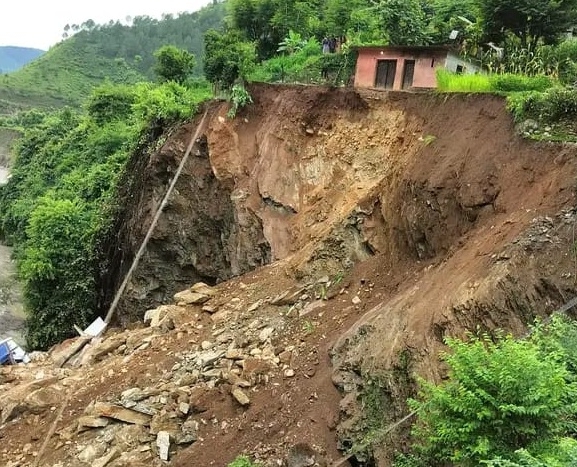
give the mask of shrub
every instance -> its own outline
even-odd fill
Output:
[[[450,338],[447,343],[452,352],[443,356],[450,369],[448,382],[437,386],[423,381],[419,400],[410,400],[410,406],[420,414],[413,431],[417,441],[417,450],[427,465],[448,462],[475,466],[489,459],[510,458],[515,451],[525,448],[529,451],[540,443],[553,443],[574,428],[577,409],[575,402],[577,387],[567,367],[567,354],[563,349],[573,348],[577,341],[570,346],[551,345],[547,348],[542,342],[555,338],[540,329],[541,337],[527,340],[515,340],[510,336],[491,338],[487,335],[470,336],[468,343]],[[574,324],[562,323],[559,333],[574,339]]]
[[[561,121],[569,121],[577,117],[577,89],[573,88],[554,87],[543,92],[530,92],[515,94],[508,97],[508,106],[517,121],[521,121],[528,118],[531,118],[548,123],[553,123]]]
[[[231,106],[228,112],[228,118],[235,118],[236,114],[239,109],[244,107],[253,102],[252,98],[247,90],[242,86],[237,84],[232,87],[230,98]]]
[[[105,84],[95,89],[90,96],[87,101],[86,107],[88,115],[94,119],[94,121],[100,124],[116,120],[126,119],[132,112],[132,106],[136,99],[133,87],[117,85]]]
[[[177,46],[167,45],[158,49],[154,54],[156,61],[154,70],[161,81],[173,81],[181,84],[185,82],[192,72],[195,65],[195,56],[186,50],[175,47]]]
[[[234,461],[229,464],[228,463],[228,467],[259,467],[259,464],[256,464],[251,461],[249,457],[243,456],[238,456]]]

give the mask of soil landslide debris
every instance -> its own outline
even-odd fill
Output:
[[[367,421],[358,395],[376,381],[383,401],[382,423],[397,421],[408,413],[405,400],[415,392],[415,375],[438,381],[445,375],[438,358],[445,336],[462,336],[467,330],[503,328],[520,336],[535,317],[549,314],[575,294],[575,147],[527,142],[518,137],[502,98],[492,96],[362,92],[346,89],[261,85],[250,88],[255,103],[228,120],[226,102],[210,103],[208,122],[121,305],[118,327],[93,340],[71,339],[44,353],[32,354],[32,364],[0,368],[0,466],[225,466],[243,452],[268,466],[332,466],[363,434]],[[110,301],[196,128],[194,121],[164,134],[154,153],[134,155],[125,182],[123,207],[106,242],[109,270],[101,280],[103,307]],[[408,425],[402,425],[368,453],[359,453],[351,465],[389,466],[393,450],[406,444]]]

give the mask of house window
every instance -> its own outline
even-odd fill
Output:
[[[461,65],[457,65],[456,70],[456,74],[463,74],[464,72],[464,67]]]

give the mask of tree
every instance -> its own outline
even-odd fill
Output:
[[[161,81],[173,81],[182,84],[190,75],[195,65],[195,60],[194,55],[187,51],[171,45],[160,47],[154,54],[156,61],[155,72]]]
[[[419,0],[381,0],[378,6],[377,11],[382,20],[384,30],[388,36],[390,45],[426,45],[429,41],[429,37],[427,33],[427,23],[425,13]]]
[[[215,85],[230,89],[238,78],[245,78],[254,66],[256,55],[254,44],[249,42],[244,41],[239,32],[231,31],[225,33],[221,33],[215,30],[209,30],[205,35],[205,50],[204,65],[205,75],[208,80]]]
[[[500,42],[510,33],[519,38],[523,47],[536,42],[554,43],[577,22],[577,0],[477,0],[479,8],[484,24],[486,39],[491,41]]]

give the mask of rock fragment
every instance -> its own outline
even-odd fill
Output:
[[[150,415],[145,414],[113,404],[101,402],[97,402],[94,406],[94,414],[103,417],[115,419],[127,423],[146,426],[150,424],[151,419]]]
[[[232,394],[235,400],[242,406],[246,406],[250,405],[250,400],[248,396],[240,388],[237,388],[233,389]]]
[[[159,452],[159,456],[161,460],[167,461],[169,460],[170,438],[170,434],[165,431],[160,431],[157,435],[156,445],[157,445]]]

